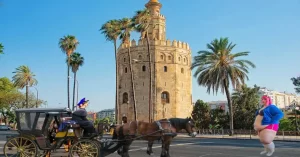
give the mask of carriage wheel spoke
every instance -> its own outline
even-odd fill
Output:
[[[7,142],[4,147],[4,152],[5,156],[14,157],[14,156],[21,157],[29,157],[36,156],[37,152],[37,150],[36,146],[33,141],[32,141],[26,137],[15,137],[7,141]]]

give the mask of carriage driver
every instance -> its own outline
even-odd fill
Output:
[[[73,112],[72,116],[72,120],[76,121],[80,126],[80,127],[84,129],[84,133],[83,136],[86,137],[97,136],[95,129],[92,122],[87,119],[87,112],[85,108],[89,105],[88,104],[89,100],[85,100],[85,98],[84,98],[80,100],[80,102],[76,105],[80,108],[79,109]]]

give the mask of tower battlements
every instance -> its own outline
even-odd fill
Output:
[[[150,46],[162,46],[173,47],[183,49],[190,51],[190,47],[188,43],[180,41],[174,40],[173,41],[169,40],[150,40]],[[131,40],[130,44],[130,48],[134,48],[140,46],[147,46],[147,41],[145,40],[138,40],[138,44],[134,39],[132,40]],[[118,49],[123,49],[128,48],[128,44],[121,44]]]

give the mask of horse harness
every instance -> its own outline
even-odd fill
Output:
[[[155,122],[157,125],[159,129],[160,130],[154,131],[156,132],[151,133],[148,135],[143,135],[146,136],[150,136],[152,134],[156,134],[154,133],[161,132],[162,134],[162,136],[173,136],[177,134],[175,133],[170,132],[172,131],[171,128],[172,126],[170,121],[169,120],[165,120],[163,121],[155,121]],[[136,121],[137,125],[136,123],[136,131],[135,135],[128,135],[131,136],[138,136],[140,135],[138,130],[139,122],[140,121]],[[170,124],[167,126],[169,127],[165,129],[162,127],[162,123],[164,123],[164,122]],[[129,128],[130,128],[132,121],[129,124]]]

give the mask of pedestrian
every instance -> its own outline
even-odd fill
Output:
[[[256,112],[256,116],[254,124],[254,128],[258,133],[259,138],[264,147],[264,151],[263,151],[259,154],[263,154],[268,153],[265,155],[270,156],[274,153],[275,149],[275,145],[273,141],[276,135],[279,128],[279,121],[283,118],[284,114],[283,113],[278,107],[273,104],[270,97],[266,95],[262,96],[261,101],[263,105],[263,107]]]

